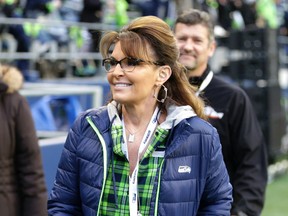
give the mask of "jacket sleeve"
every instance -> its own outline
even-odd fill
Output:
[[[43,169],[40,149],[37,138],[36,131],[28,103],[24,97],[20,96],[20,102],[18,105],[18,110],[17,115],[15,119],[15,126],[16,148],[15,165],[18,176],[20,186],[19,188],[21,192],[22,213],[21,215],[37,216],[41,215],[42,216],[47,215],[46,211],[47,199],[47,194]]]
[[[79,131],[76,129],[81,127],[81,120],[82,119],[78,118],[69,132],[60,158],[53,187],[50,193],[48,200],[48,215],[59,216],[71,216],[82,215],[81,207],[81,203],[79,189],[79,183],[77,171],[78,169],[77,157],[76,153],[77,149],[76,144],[78,142],[80,135]]]
[[[231,176],[231,180],[234,189],[233,194],[234,200],[231,213],[236,214],[239,212],[243,212],[248,215],[260,215],[264,204],[265,195],[265,191],[267,183],[267,155],[264,137],[248,96],[245,93],[244,95],[238,94],[234,102],[235,106],[231,108],[229,118],[230,124],[233,126],[230,132],[231,141],[233,149],[233,167],[235,171]]]
[[[207,158],[209,161],[209,167],[208,167],[206,179],[204,191],[202,196],[201,201],[197,215],[212,215],[225,216],[229,216],[232,203],[232,187],[230,183],[228,173],[223,159],[219,137],[219,135],[213,127],[213,133],[211,136],[210,149],[209,154]]]

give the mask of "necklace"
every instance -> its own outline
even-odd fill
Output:
[[[141,128],[135,132],[133,133],[131,133],[131,132],[127,126],[127,124],[125,127],[128,131],[129,133],[128,138],[128,142],[133,143],[135,140],[135,134],[139,132]]]
[[[141,127],[136,131],[133,133],[131,131],[127,126],[128,125],[123,124],[125,125],[125,130],[126,128],[129,133],[128,137],[128,141],[129,143],[133,143],[135,140],[135,134],[136,134],[140,131],[142,131],[140,130],[144,128],[142,127]],[[145,127],[146,128],[148,126],[149,122],[148,122]],[[123,121],[124,123],[124,120]]]

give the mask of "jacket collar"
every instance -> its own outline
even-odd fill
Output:
[[[210,71],[211,70],[209,65],[207,65],[207,67],[204,72],[203,72],[201,76],[197,77],[191,76],[193,77],[189,77],[189,83],[192,85],[197,87],[198,88],[200,87],[202,83],[205,79],[209,73]]]
[[[177,124],[183,120],[191,117],[196,116],[196,114],[192,108],[193,107],[187,106],[183,106],[169,105],[171,106],[167,107],[167,114],[168,114],[165,121],[162,123],[161,123],[160,127],[164,129],[170,129],[177,125]]]
[[[161,123],[160,127],[164,129],[170,129],[175,126],[184,119],[189,118],[193,116],[196,116],[196,114],[193,109],[189,106],[183,106],[169,105],[171,106],[167,107],[167,114],[168,114],[165,121],[162,123]],[[116,102],[114,101],[110,102],[107,107],[108,108],[108,112],[110,120],[111,122],[113,118],[114,125],[122,125],[122,122],[119,116],[117,106],[118,106]]]

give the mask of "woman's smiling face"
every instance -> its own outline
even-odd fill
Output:
[[[158,75],[157,71],[159,67],[145,62],[142,62],[135,66],[134,70],[130,72],[126,72],[121,68],[120,64],[117,64],[114,70],[107,73],[107,77],[114,100],[122,104],[134,104],[134,105],[143,103],[146,104],[152,103],[152,100],[155,104],[155,98],[153,98],[155,91],[155,85]],[[121,43],[117,42],[112,52],[111,57],[118,61],[119,61],[126,57],[121,49]]]

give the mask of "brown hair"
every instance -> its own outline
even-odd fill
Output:
[[[175,22],[174,26],[176,26],[177,23],[181,23],[187,25],[195,25],[199,24],[207,28],[209,35],[208,35],[210,43],[211,42],[215,40],[214,33],[214,25],[209,13],[195,9],[188,9],[178,16],[178,17]]]
[[[170,66],[172,73],[169,79],[164,83],[168,90],[168,98],[165,100],[164,105],[171,103],[178,105],[190,105],[199,117],[206,119],[204,112],[204,104],[202,100],[195,95],[195,90],[189,83],[185,73],[185,67],[178,62],[179,52],[176,44],[176,40],[168,24],[159,18],[154,16],[145,16],[134,19],[131,23],[124,27],[120,32],[112,31],[106,33],[102,38],[100,44],[100,51],[103,57],[107,58],[109,55],[112,47],[116,42],[120,41],[122,50],[125,55],[130,57],[139,58],[149,61],[156,61],[161,64]],[[159,98],[164,98],[164,93],[162,88],[159,93]],[[153,59],[151,59],[151,47],[153,52]]]

